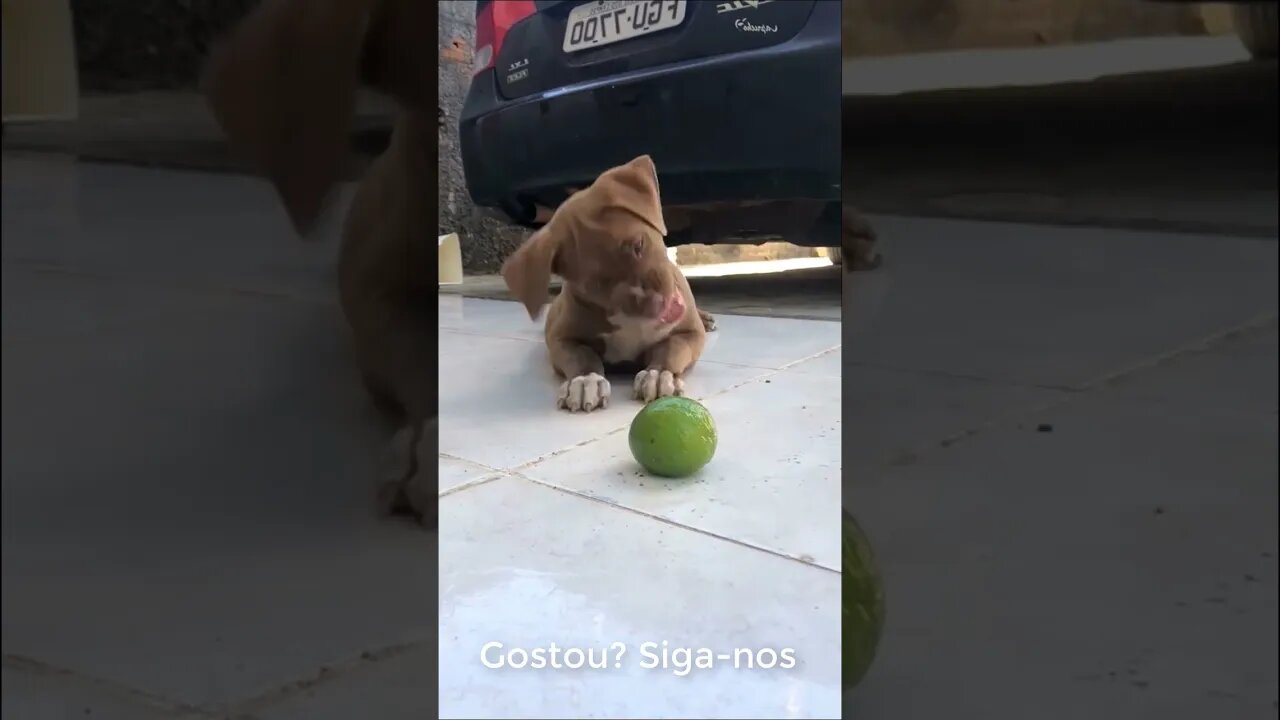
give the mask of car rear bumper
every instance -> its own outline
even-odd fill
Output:
[[[840,172],[840,77],[839,2],[818,2],[806,26],[789,41],[769,47],[628,72],[511,101],[500,99],[492,69],[475,77],[462,112],[459,131],[463,165],[472,201],[479,206],[498,207],[519,222],[531,222],[533,202],[554,206],[563,198],[564,187],[585,187],[603,170],[643,154],[652,155],[659,171],[665,205],[789,199],[839,200]]]

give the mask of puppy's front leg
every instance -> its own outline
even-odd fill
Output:
[[[431,329],[432,321],[418,306],[427,307],[427,302],[419,302],[411,308],[395,303],[365,299],[363,304],[349,306],[348,314],[356,328],[356,348],[367,383],[400,411],[405,424],[392,440],[384,471],[379,474],[378,491],[379,504],[385,513],[411,515],[426,527],[434,528],[437,522],[438,476],[438,350]]]
[[[638,372],[634,384],[634,398],[647,403],[659,397],[684,395],[683,373],[690,369],[700,353],[705,342],[705,334],[691,331],[674,333],[651,348],[646,355],[648,369]]]
[[[860,211],[850,205],[844,205],[842,209],[842,258],[845,272],[865,270],[873,270],[879,267],[882,261],[882,257],[877,248],[877,234],[870,223]]]
[[[438,457],[438,424],[435,418],[406,425],[397,432],[390,442],[378,485],[378,503],[382,511],[387,514],[412,516],[423,526],[432,529],[437,528]]]
[[[603,362],[598,354],[591,348],[571,340],[547,340],[553,367],[565,378],[559,389],[557,400],[558,407],[573,412],[589,412],[595,409],[608,407],[611,391],[610,384],[604,376]]]

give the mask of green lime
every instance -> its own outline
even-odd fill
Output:
[[[673,478],[687,477],[706,465],[714,455],[717,444],[717,435],[714,422],[708,410],[695,400],[683,397],[663,397],[647,404],[633,419],[629,432],[629,445],[635,459],[647,470],[656,475]]]
[[[842,580],[842,678],[845,689],[854,687],[863,677],[871,665],[882,633],[885,609],[882,584],[868,540],[853,516],[846,510],[843,515]]]

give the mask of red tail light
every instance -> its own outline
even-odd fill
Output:
[[[534,0],[492,0],[477,9],[476,26],[476,37],[473,74],[477,74],[494,66],[509,28],[524,19],[536,13]]]

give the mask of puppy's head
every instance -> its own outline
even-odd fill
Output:
[[[684,316],[685,304],[675,277],[677,270],[668,260],[663,239],[667,231],[663,220],[656,173],[652,160],[646,155],[602,173],[590,187],[576,193],[558,207],[549,222],[513,253],[503,266],[503,275],[510,290],[535,320],[546,302],[551,273],[560,275],[578,298],[605,310],[609,315],[620,314],[671,324]]]
[[[263,0],[213,52],[202,83],[214,115],[233,145],[265,174],[279,193],[297,231],[305,233],[315,221],[349,157],[350,133],[357,89],[362,83],[390,95],[408,110],[425,111],[431,101],[430,79],[437,72],[434,48],[429,41],[438,19],[435,4],[412,0]]]

